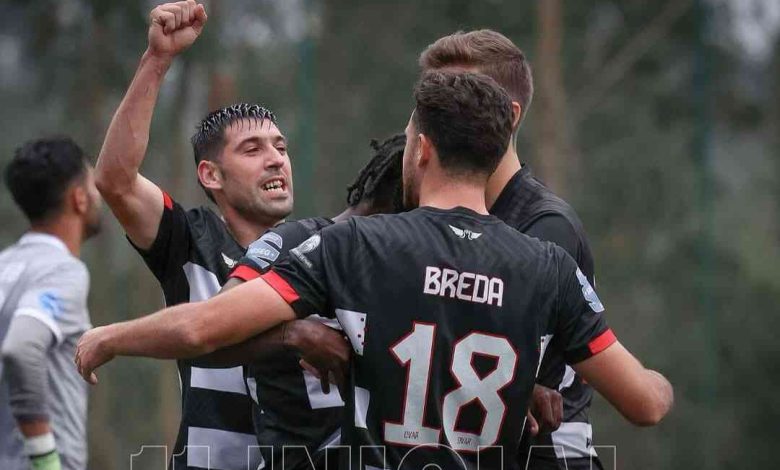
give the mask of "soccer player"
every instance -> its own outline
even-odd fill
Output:
[[[217,292],[249,243],[289,214],[293,205],[292,173],[285,139],[269,110],[254,104],[238,104],[209,113],[198,126],[192,142],[199,183],[219,210],[219,214],[205,206],[186,210],[154,183],[138,173],[147,149],[152,114],[163,79],[174,58],[189,47],[202,31],[207,18],[203,5],[188,1],[161,5],[151,10],[148,44],[134,77],[109,127],[96,167],[96,183],[107,203],[149,268],[161,284],[167,305],[207,299]],[[196,359],[178,361],[182,401],[181,421],[172,459],[176,469],[246,470],[249,449],[257,445],[251,418],[252,402],[247,392],[241,367],[222,369],[202,368]],[[261,462],[254,452],[250,459],[255,468]]]
[[[5,182],[14,200],[29,221],[30,229],[14,245],[0,252],[0,342],[3,346],[0,370],[0,467],[4,470],[84,470],[87,465],[86,418],[87,414],[87,391],[71,363],[78,338],[91,327],[87,304],[89,273],[79,257],[82,243],[99,231],[101,200],[94,183],[93,171],[81,148],[68,138],[49,138],[29,142],[19,148],[5,170]]]
[[[513,137],[497,169],[487,182],[486,199],[490,212],[512,227],[532,237],[552,242],[565,249],[576,262],[590,283],[594,285],[594,262],[587,237],[580,220],[573,208],[534,178],[529,166],[521,163],[517,155],[514,137],[530,107],[533,94],[533,81],[530,67],[522,51],[506,37],[495,31],[479,30],[442,37],[428,47],[420,56],[419,62],[423,71],[448,69],[473,71],[489,75],[508,92],[513,102]],[[594,391],[565,363],[564,352],[559,339],[553,338],[546,351],[538,382],[553,389],[537,386],[533,394],[536,399],[552,399],[552,406],[538,406],[539,411],[547,409],[553,416],[546,419],[555,429],[551,434],[549,427],[532,439],[530,433],[524,433],[520,466],[535,470],[548,469],[590,470],[603,468],[592,445],[592,429],[588,414]],[[562,416],[560,404],[561,396],[553,391],[559,390],[563,399]]]
[[[328,448],[339,443],[343,401],[337,389],[329,387],[328,372],[333,372],[340,378],[344,376],[350,356],[350,351],[338,324],[321,316],[313,316],[309,319],[289,322],[248,341],[203,357],[201,361],[225,367],[245,365],[247,383],[254,401],[253,420],[266,465],[287,469],[336,469],[338,453]],[[271,229],[250,245],[245,256],[241,258],[221,292],[258,277],[276,263],[287,259],[289,251],[323,228],[352,216],[399,212],[401,208],[401,163],[405,142],[405,134],[398,134],[380,143],[372,142],[373,156],[348,188],[347,209],[333,218],[317,217],[282,223]],[[299,355],[322,367],[324,380],[320,385],[317,377],[299,367]]]
[[[196,356],[249,338],[282,322],[315,314],[338,318],[355,352],[341,439],[353,449],[348,468],[422,468],[430,463],[442,468],[517,468],[516,449],[524,417],[540,360],[541,337],[549,333],[562,337],[567,361],[633,423],[649,425],[659,422],[674,401],[671,385],[660,374],[646,369],[618,342],[602,317],[603,306],[574,261],[561,248],[523,235],[487,213],[484,187],[507,147],[512,130],[511,99],[491,78],[470,73],[432,72],[423,77],[415,89],[416,106],[406,130],[407,140],[403,163],[404,201],[420,208],[403,214],[353,218],[326,228],[289,252],[292,256],[260,277],[204,302],[177,306],[141,319],[94,329],[82,336],[75,360],[83,377],[95,384],[94,369],[117,355],[147,355],[155,357]]]

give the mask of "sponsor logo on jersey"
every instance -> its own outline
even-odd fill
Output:
[[[321,240],[321,236],[318,234],[314,234],[308,239],[303,242],[297,247],[290,250],[290,253],[300,260],[306,267],[311,269],[313,265],[309,259],[304,254],[311,252],[317,248],[320,244]]]
[[[272,232],[268,232],[250,245],[247,251],[246,256],[256,263],[263,270],[267,268],[277,260],[283,245],[283,239],[277,234]]]
[[[432,295],[491,305],[502,306],[504,285],[503,281],[499,278],[490,277],[480,274],[465,272],[459,272],[453,269],[428,266],[425,273],[424,294]]]
[[[222,257],[223,260],[227,267],[232,269],[236,265],[236,261],[232,259],[223,253],[221,253]]]
[[[455,235],[462,239],[475,240],[480,237],[482,233],[472,231],[467,229],[462,229],[448,224],[449,228],[452,230]]]
[[[589,305],[594,312],[599,313],[605,310],[603,305],[597,295],[595,291],[588,281],[586,277],[579,268],[576,271],[577,277],[582,289],[582,293],[586,301],[588,301]]]

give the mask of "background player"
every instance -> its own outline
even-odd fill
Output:
[[[573,208],[534,178],[528,165],[521,165],[516,149],[516,136],[523,118],[527,115],[533,96],[533,80],[530,67],[522,51],[506,37],[492,30],[479,30],[442,37],[427,48],[421,55],[419,61],[423,71],[448,69],[473,71],[489,75],[506,90],[513,102],[513,137],[497,169],[487,182],[486,201],[491,213],[516,229],[538,239],[552,242],[565,249],[576,262],[591,284],[595,285],[594,276],[594,263],[589,243],[581,222]],[[542,433],[532,440],[529,432],[524,436],[522,463],[530,469],[552,469],[589,470],[602,467],[592,444],[592,429],[588,414],[593,394],[592,389],[577,376],[571,367],[566,367],[560,343],[554,338],[546,351],[544,363],[540,371],[539,383],[548,387],[539,386],[535,388],[534,397],[538,405],[534,409],[542,424]],[[560,398],[554,390],[561,390],[563,405],[561,410]],[[530,444],[534,446],[528,456]]]
[[[5,182],[14,200],[30,222],[30,229],[18,242],[0,253],[0,342],[2,346],[2,362],[0,370],[0,467],[4,470],[84,470],[87,465],[86,418],[87,414],[87,392],[71,363],[78,338],[91,327],[87,306],[89,272],[79,258],[82,242],[99,232],[101,200],[94,183],[92,170],[81,148],[68,138],[50,138],[29,142],[18,149],[5,171]]]
[[[161,5],[152,10],[146,50],[125,96],[111,122],[96,167],[97,186],[132,243],[162,286],[167,305],[207,299],[218,291],[237,259],[243,254],[247,245],[291,212],[293,204],[292,176],[285,138],[277,127],[273,113],[257,105],[238,104],[210,113],[200,124],[192,142],[199,182],[219,209],[220,215],[205,207],[185,210],[155,184],[138,173],[147,149],[152,114],[163,79],[174,58],[192,44],[200,34],[207,19],[204,6],[188,1]],[[182,398],[182,416],[173,456],[176,468],[208,468],[214,470],[246,470],[248,446],[257,446],[251,419],[251,400],[247,394],[241,368],[211,369],[200,367],[196,360],[178,361]]]
[[[503,418],[524,415],[540,358],[540,338],[544,333],[564,336],[567,360],[629,419],[638,424],[655,424],[668,412],[672,402],[672,387],[660,374],[647,370],[617,342],[600,315],[603,307],[572,259],[561,248],[524,236],[487,214],[484,187],[510,140],[512,114],[509,96],[491,79],[477,74],[435,73],[426,75],[415,90],[416,109],[408,126],[403,168],[405,200],[422,207],[406,214],[356,218],[328,227],[291,251],[292,257],[261,277],[205,302],[175,307],[145,318],[96,329],[83,335],[75,359],[84,378],[96,382],[93,369],[118,354],[163,357],[196,355],[237,342],[294,317],[335,312],[356,353],[343,438],[353,448],[352,468],[408,465],[414,469],[432,463],[444,468],[459,468],[463,460],[499,468],[503,463],[516,468],[515,446],[521,432],[521,421]],[[364,452],[357,446],[375,446]]]

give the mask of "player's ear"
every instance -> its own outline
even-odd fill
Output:
[[[85,184],[80,183],[78,184],[73,184],[68,191],[68,198],[74,210],[77,214],[86,214],[90,208],[90,198]]]
[[[220,169],[214,162],[206,160],[201,160],[198,164],[197,169],[198,177],[204,188],[211,190],[222,190],[222,177]]]
[[[512,129],[515,130],[518,128],[522,114],[522,107],[519,102],[512,101]]]
[[[435,149],[432,142],[426,135],[422,134],[418,134],[418,146],[417,146],[419,154],[417,160],[417,166],[420,168],[425,168],[429,163],[431,158],[435,153]]]

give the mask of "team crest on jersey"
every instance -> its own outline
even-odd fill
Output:
[[[56,319],[61,316],[63,308],[62,301],[59,296],[52,292],[47,291],[41,293],[38,298],[39,303],[43,311],[47,313],[51,318]]]
[[[462,239],[474,240],[480,237],[482,233],[472,231],[467,229],[463,229],[450,225],[448,225],[455,235]]]

